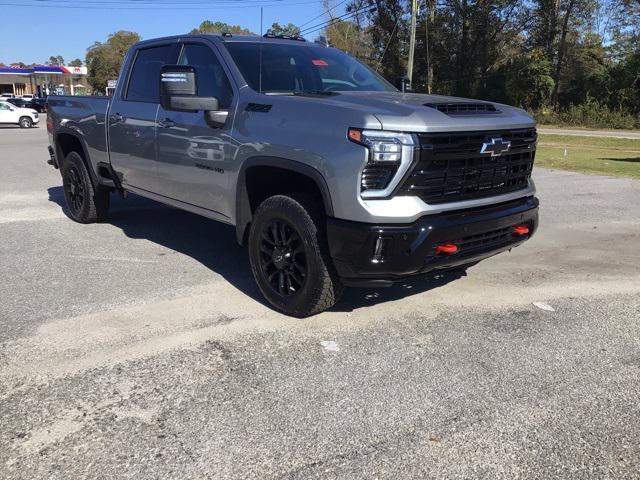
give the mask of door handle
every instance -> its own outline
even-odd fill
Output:
[[[124,122],[124,118],[121,114],[117,113],[110,115],[110,119],[112,123],[122,123]]]
[[[166,128],[170,128],[175,126],[175,122],[172,120],[168,118],[166,118],[163,120],[158,121],[158,125],[161,127]]]

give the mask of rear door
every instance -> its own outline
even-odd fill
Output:
[[[166,64],[175,63],[179,45],[175,42],[156,44],[139,48],[134,53],[134,58],[129,61],[129,75],[123,88],[113,97],[108,119],[110,160],[113,167],[121,176],[124,187],[129,186],[156,193],[158,185],[157,178],[158,173],[156,153],[156,116],[159,105],[159,80],[161,67]]]
[[[235,97],[229,77],[212,45],[204,42],[190,41],[183,44],[177,63],[195,67],[198,97],[217,97],[221,109],[228,109],[230,113],[224,126],[212,127],[206,123],[204,112],[184,112],[168,111],[159,106],[157,120],[159,183],[159,194],[215,212],[226,218],[230,217],[231,206],[228,182],[228,166],[233,156],[230,134],[232,122],[232,106]]]

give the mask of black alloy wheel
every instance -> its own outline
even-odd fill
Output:
[[[86,167],[83,159],[78,152],[73,151],[66,156],[61,166],[63,189],[67,207],[67,214],[74,220],[81,223],[93,223],[107,219],[110,200],[110,192],[109,188],[99,185],[94,186]]]
[[[84,185],[84,183],[79,172],[76,167],[72,165],[68,168],[66,173],[67,177],[67,182],[64,183],[65,194],[67,197],[67,202],[68,206],[76,216],[82,209],[86,196]]]
[[[301,237],[291,225],[280,219],[274,219],[264,226],[261,233],[260,248],[260,267],[268,283],[275,293],[282,296],[290,296],[301,290],[306,282],[307,270],[307,265],[305,252]]]
[[[319,313],[333,306],[340,298],[343,288],[330,257],[326,235],[326,219],[322,205],[318,199],[307,194],[299,193],[290,193],[285,195],[274,195],[263,200],[254,213],[248,238],[249,256],[252,272],[259,288],[267,301],[278,311],[297,317],[305,317]]]

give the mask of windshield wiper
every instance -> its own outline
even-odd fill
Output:
[[[329,96],[338,95],[338,92],[333,91],[317,90],[300,90],[294,91],[272,90],[263,90],[262,93],[269,95],[276,95],[299,96]]]
[[[294,91],[292,95],[305,96],[307,95],[312,96],[316,95],[321,96],[330,96],[337,95],[338,93],[334,91],[318,90],[304,90],[302,91]]]

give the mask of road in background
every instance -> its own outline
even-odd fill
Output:
[[[640,333],[640,185],[638,181],[542,170],[534,172],[542,204],[540,232],[529,243],[471,268],[466,275],[447,274],[414,280],[387,290],[351,289],[332,311],[304,320],[283,317],[264,305],[252,280],[245,251],[236,244],[233,228],[131,195],[126,201],[114,196],[110,222],[82,226],[64,217],[60,173],[46,165],[46,130],[0,129],[3,178],[0,187],[0,343],[0,479],[132,478],[491,478],[634,478],[640,470],[640,357],[638,353]],[[548,303],[555,311],[542,310],[531,302]]]
[[[538,127],[538,133],[549,134],[594,137],[616,138],[631,139],[636,139],[640,140],[640,131],[614,130],[599,130],[577,129],[569,129],[558,127]]]

